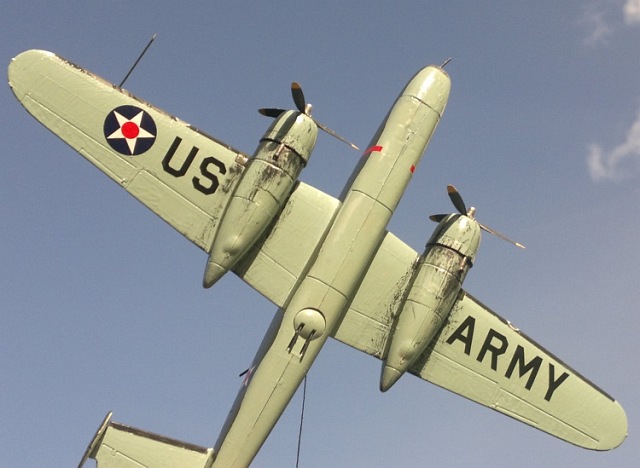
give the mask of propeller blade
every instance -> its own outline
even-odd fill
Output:
[[[501,233],[481,224],[480,223],[480,228],[487,232],[496,236],[503,240],[504,240],[520,248],[525,249],[527,248],[523,245],[519,243],[514,241]]]
[[[449,197],[453,204],[460,214],[467,215],[467,209],[461,196],[457,190],[453,185],[448,185],[447,190]]]
[[[306,113],[306,103],[302,89],[299,83],[295,82],[292,82],[291,87],[291,91],[293,99],[297,109],[302,113]]]
[[[453,185],[448,185],[447,190],[450,200],[458,211],[463,215],[473,219],[475,214],[475,208],[471,207],[468,211],[461,196],[457,190]],[[519,248],[526,249],[524,245],[514,241],[503,234],[479,223],[478,222],[480,228],[485,231],[496,236],[497,237],[514,245]],[[430,216],[431,220],[438,222],[442,221],[447,215],[439,214]]]
[[[435,222],[439,222],[446,218],[446,217],[450,215],[447,214],[437,214],[429,216],[429,219]]]
[[[279,117],[282,113],[287,112],[283,109],[271,108],[262,108],[258,110],[260,114],[265,116],[275,118]]]
[[[359,150],[358,146],[350,142],[333,131],[316,120],[312,119],[319,128],[327,133],[332,136],[347,144],[356,150]]]
[[[327,127],[315,120],[311,115],[311,104],[307,104],[300,84],[296,82],[292,82],[291,87],[291,92],[296,108],[301,113],[312,119],[316,126],[325,132],[334,137],[347,144],[356,150],[359,150],[358,146],[350,142]],[[282,109],[274,108],[260,108],[259,113],[268,117],[277,118],[286,111]]]

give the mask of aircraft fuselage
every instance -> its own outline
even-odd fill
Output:
[[[216,458],[214,466],[246,466],[250,464],[299,386],[327,339],[335,331],[357,291],[383,237],[388,223],[414,172],[446,106],[450,87],[449,78],[441,68],[431,66],[423,69],[409,81],[371,141],[352,177],[347,184],[341,198],[342,203],[324,241],[308,266],[307,273],[292,294],[287,305],[278,311],[257,353],[215,446]]]

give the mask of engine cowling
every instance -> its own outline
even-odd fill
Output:
[[[481,236],[480,227],[477,221],[471,217],[452,213],[441,221],[430,238],[422,255],[417,259],[406,297],[401,308],[391,335],[386,357],[384,361],[380,384],[381,391],[386,391],[402,376],[426,349],[435,335],[444,323],[459,293],[466,274],[473,264]]]
[[[211,247],[203,279],[203,286],[208,288],[234,267],[260,237],[282,209],[302,169],[306,166],[317,140],[317,126],[311,118],[301,112],[287,111],[275,119],[261,140],[252,158],[249,162],[221,219]]]

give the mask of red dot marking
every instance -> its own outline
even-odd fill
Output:
[[[132,122],[127,122],[122,125],[121,129],[123,136],[127,139],[133,139],[137,137],[138,136],[140,131],[138,125]]]
[[[415,169],[415,165],[412,165],[410,169],[410,172],[413,173],[414,173]]]

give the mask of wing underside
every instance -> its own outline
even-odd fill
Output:
[[[338,200],[304,183],[297,183],[277,220],[257,242],[234,270],[239,277],[277,306],[282,307],[286,304],[290,295],[310,263],[327,231],[339,205]]]
[[[627,433],[627,418],[620,404],[517,329],[467,293],[462,291],[448,319],[432,345],[409,371],[416,376],[576,445],[595,450],[609,450],[621,444]],[[408,282],[417,253],[391,234],[387,234],[335,338],[353,347],[383,360],[394,318],[400,309],[404,290]]]
[[[244,168],[245,156],[241,153],[95,75],[49,52],[31,49],[14,58],[9,67],[9,83],[18,100],[34,117],[98,168],[203,250],[210,248],[217,223]]]
[[[620,445],[627,435],[627,422],[625,413],[619,403],[525,335],[509,322],[503,319],[471,296],[464,292],[456,303],[448,321],[432,348],[411,371],[417,376],[576,445],[595,450],[609,450]]]

